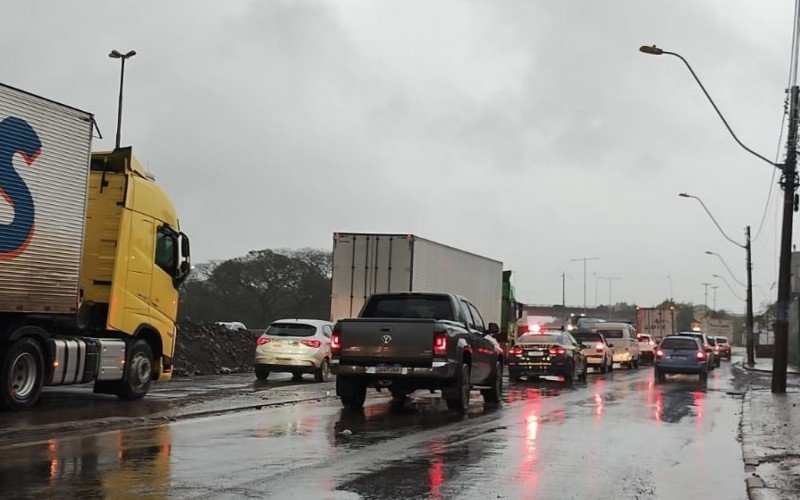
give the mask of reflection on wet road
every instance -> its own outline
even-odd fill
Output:
[[[438,395],[419,392],[405,406],[395,407],[387,397],[370,393],[364,412],[344,412],[337,401],[330,399],[172,423],[150,428],[125,430],[0,449],[0,496],[118,496],[122,495],[186,497],[405,498],[745,498],[741,452],[736,436],[741,399],[731,392],[730,369],[727,363],[710,375],[707,387],[698,385],[697,377],[670,377],[666,383],[655,385],[650,367],[635,371],[619,370],[607,375],[590,374],[587,382],[567,388],[557,381],[520,382],[505,388],[505,403],[499,408],[483,408],[477,392],[466,418],[448,413]]]

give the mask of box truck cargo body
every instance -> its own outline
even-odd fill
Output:
[[[366,299],[373,293],[398,292],[428,292],[451,293],[463,296],[475,304],[486,322],[500,323],[501,313],[502,279],[503,266],[501,262],[409,234],[387,234],[335,233],[333,240],[333,262],[331,320],[335,323],[338,319],[357,317]]]
[[[651,339],[659,339],[677,332],[676,313],[674,309],[666,308],[650,308],[640,307],[636,309],[637,317],[637,333],[650,335]]]
[[[115,394],[124,399],[139,399],[147,393],[151,381],[170,379],[175,343],[178,287],[189,272],[189,241],[179,228],[177,214],[170,199],[134,158],[131,148],[120,148],[108,153],[91,153],[93,115],[0,83],[0,408],[18,410],[35,405],[43,386],[95,382],[94,392]]]

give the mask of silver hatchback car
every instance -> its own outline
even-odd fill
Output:
[[[292,319],[274,321],[256,341],[255,366],[256,377],[260,380],[266,380],[271,372],[291,372],[295,380],[301,379],[304,373],[313,373],[317,382],[326,382],[330,374],[330,338],[333,327],[332,323],[320,320]]]

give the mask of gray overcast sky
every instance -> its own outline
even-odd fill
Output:
[[[695,201],[676,197],[682,190],[702,197],[729,235],[742,240],[744,225],[760,226],[773,171],[736,146],[678,59],[642,55],[637,47],[654,43],[688,58],[744,143],[775,159],[787,84],[794,2],[725,0],[421,1],[5,1],[0,22],[0,81],[93,112],[104,135],[94,149],[113,148],[119,63],[106,57],[110,49],[139,52],[126,66],[123,137],[176,202],[184,230],[192,236],[194,261],[234,257],[253,249],[308,246],[329,249],[333,231],[413,233],[501,260],[515,272],[520,298],[533,303],[561,303],[561,271],[567,272],[567,303],[583,303],[582,265],[569,259],[594,255],[603,259],[589,264],[588,303],[595,303],[594,274],[624,278],[613,283],[613,298],[651,306],[669,296],[671,274],[676,300],[704,302],[702,281],[718,282],[718,306],[741,313],[743,305],[713,274],[727,275],[721,264],[703,250],[719,251],[743,281],[745,253],[723,239]],[[777,278],[775,193],[761,235],[754,245],[755,303],[776,296],[770,286]],[[600,281],[598,302],[608,303],[608,285]]]

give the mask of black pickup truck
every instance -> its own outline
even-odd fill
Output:
[[[494,337],[499,331],[497,324],[491,323],[486,327],[476,307],[462,296],[440,293],[388,293],[372,295],[365,304],[358,318],[339,320],[331,336],[332,369],[336,376],[336,390],[345,408],[359,409],[364,405],[367,388],[388,389],[395,401],[401,401],[417,389],[441,390],[449,409],[464,413],[469,405],[470,391],[474,388],[480,390],[486,404],[499,404],[502,390],[503,351]]]

